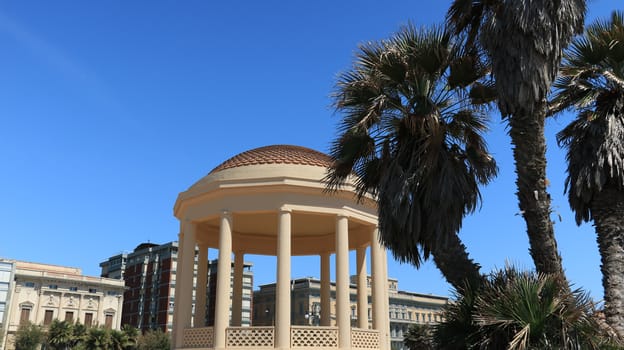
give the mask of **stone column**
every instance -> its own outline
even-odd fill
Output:
[[[357,268],[357,318],[358,322],[357,324],[358,328],[368,329],[368,299],[366,259],[366,245],[361,247],[357,248],[356,252]]]
[[[387,303],[384,299],[386,297],[387,281],[384,281],[385,276],[384,271],[384,264],[382,255],[382,248],[379,241],[377,226],[371,230],[371,254],[372,276],[372,283],[373,329],[378,330],[380,335],[380,346],[381,350],[387,350],[387,328],[390,326],[386,322],[388,316]]]
[[[387,252],[385,247],[381,247],[381,255],[383,264],[384,282],[384,290],[385,294],[384,301],[384,312],[383,312],[386,336],[386,349],[391,349],[390,325],[389,308],[389,290],[388,277],[389,279],[388,270],[388,265]]]
[[[320,295],[321,299],[320,320],[320,326],[331,326],[331,297],[330,264],[330,252],[325,252],[321,254],[321,282],[321,290]]]
[[[204,327],[206,318],[206,307],[207,285],[208,263],[208,248],[207,244],[200,242],[199,244],[198,261],[197,278],[196,299],[196,303],[194,319],[194,327]]]
[[[105,294],[103,290],[101,296],[97,297],[98,304],[97,311],[96,321],[98,325],[103,325],[105,319],[103,311],[104,302],[104,298]],[[59,307],[58,316],[59,320],[61,317],[60,313],[61,309],[61,304],[62,300],[61,299],[61,295],[59,295]]]
[[[336,230],[335,234],[336,242],[336,311],[337,326],[339,330],[338,347],[342,349],[350,348],[350,334],[351,330],[350,321],[350,304],[349,257],[348,234],[348,217],[339,214],[336,219]]]
[[[175,304],[175,313],[176,319],[174,323],[176,328],[175,333],[176,347],[182,347],[184,329],[191,327],[193,280],[194,256],[196,240],[196,225],[189,220],[185,220],[183,224],[183,235],[181,235],[182,240],[178,243],[180,248],[179,252],[176,281]]]
[[[230,298],[231,255],[232,251],[232,217],[229,212],[223,211],[220,218],[219,241],[219,249],[217,271],[217,280],[215,310],[214,337],[214,347],[217,349],[224,349],[226,345],[226,329],[229,324]]]
[[[117,296],[118,303],[118,307],[116,311],[115,312],[115,329],[120,329],[121,325],[122,312],[123,304],[123,291],[120,291],[121,295]]]
[[[242,323],[242,308],[243,286],[244,253],[240,251],[235,253],[234,269],[232,299],[233,299],[232,310],[232,326],[236,326],[240,327]]]
[[[290,347],[290,323],[291,319],[290,315],[291,311],[290,289],[291,269],[291,211],[280,209],[278,215],[277,260],[276,313],[275,311],[275,348],[286,349]]]

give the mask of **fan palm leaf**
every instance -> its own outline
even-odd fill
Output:
[[[71,348],[72,343],[74,339],[73,329],[73,325],[66,321],[62,321],[55,319],[50,325],[48,331],[48,343],[52,349],[57,350],[65,350]]]
[[[504,269],[492,272],[478,287],[468,286],[456,291],[455,301],[448,304],[445,309],[442,322],[435,327],[433,337],[436,348],[448,350],[465,350],[470,349],[491,350],[575,349],[604,349],[609,344],[609,339],[598,326],[593,302],[586,293],[579,289],[573,291],[555,274],[542,274],[531,271],[520,271],[513,267],[509,266]]]

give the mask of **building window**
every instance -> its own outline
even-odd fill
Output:
[[[75,314],[71,311],[67,311],[65,314],[65,321],[71,323],[73,322],[73,314]]]
[[[26,287],[33,288],[35,285],[35,283],[33,282],[25,282],[24,285]]]
[[[109,291],[111,290],[107,291],[107,295],[112,296],[116,296],[117,294],[117,292],[115,291]]]
[[[78,291],[78,287],[72,286],[73,287],[69,287],[69,291],[75,291],[73,292]]]
[[[97,293],[97,289],[93,288],[89,288],[88,291],[90,293]]]
[[[106,314],[105,317],[105,327],[108,329],[112,329],[113,323],[113,315],[111,314]]]
[[[47,287],[50,289],[54,289],[54,290],[58,289],[58,285],[54,284],[52,284]]]
[[[53,317],[53,310],[45,310],[43,325],[45,326],[49,325],[52,321]]]
[[[28,323],[30,319],[30,315],[31,309],[30,307],[22,307],[21,311],[20,320],[20,324],[24,324]]]
[[[93,313],[85,313],[84,325],[88,327],[90,327],[92,325],[93,319]]]

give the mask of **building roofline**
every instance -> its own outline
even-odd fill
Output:
[[[441,296],[437,295],[421,293],[399,290],[394,291],[398,294],[420,297],[430,298],[447,301],[450,297]],[[311,282],[320,283],[320,279],[313,277],[300,277],[289,280],[291,285],[295,285],[298,283],[302,283],[307,281]],[[260,285],[259,285],[257,290],[275,288],[276,286],[276,282]],[[394,278],[388,278],[388,281],[398,282],[398,279]],[[358,286],[354,283],[349,283],[351,289]],[[335,281],[330,281],[330,285],[334,286],[336,285]],[[393,295],[389,295],[390,299]]]

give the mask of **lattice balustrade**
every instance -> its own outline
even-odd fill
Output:
[[[204,327],[200,328],[190,328],[184,330],[183,345],[186,348],[209,348],[213,347],[214,339],[214,331],[212,327]]]
[[[351,331],[351,347],[355,349],[380,349],[380,342],[379,331],[375,330],[367,329],[363,329],[353,328]]]
[[[226,333],[227,338],[226,348],[270,348],[274,347],[274,331],[273,327],[228,327]]]
[[[335,327],[303,327],[291,326],[291,348],[307,348],[311,347],[330,348],[338,348],[338,329]]]

